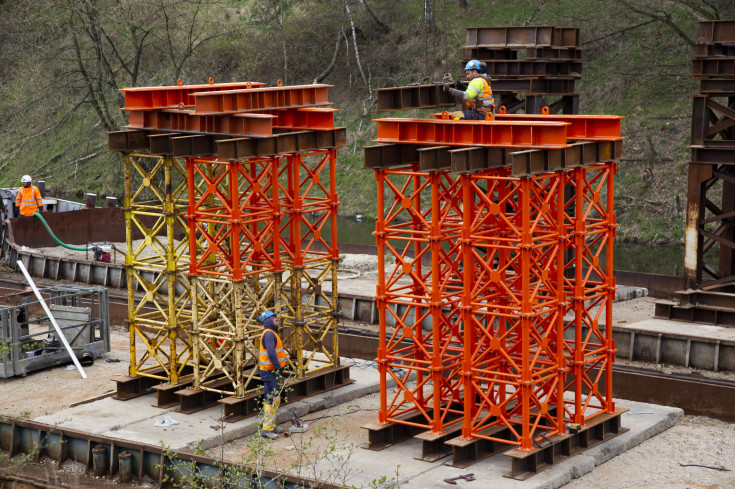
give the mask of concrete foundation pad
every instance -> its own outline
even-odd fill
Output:
[[[510,471],[511,462],[509,457],[500,454],[481,461],[465,469],[459,469],[446,465],[450,460],[449,456],[432,463],[414,459],[422,453],[419,439],[410,439],[377,452],[361,448],[352,449],[349,455],[349,480],[345,481],[348,485],[369,486],[371,482],[384,476],[389,480],[397,476],[402,488],[417,489],[451,487],[443,480],[472,472],[476,478],[474,482],[457,481],[458,486],[472,484],[468,487],[502,489],[528,488],[549,489],[560,487],[572,480],[588,473],[601,464],[671,427],[685,415],[681,409],[621,400],[616,400],[616,407],[629,409],[622,416],[621,423],[628,431],[571,458],[567,459],[524,481],[519,481],[502,477]],[[109,398],[68,409],[52,415],[38,417],[35,421],[118,438],[168,447],[175,450],[193,451],[197,446],[207,449],[250,435],[256,431],[258,418],[254,417],[234,423],[221,424],[217,419],[223,414],[219,406],[186,416],[173,410],[152,407],[153,396],[144,396],[127,401],[119,401]],[[376,369],[370,367],[370,362],[362,362],[363,368],[351,368],[351,376],[356,383],[293,403],[279,409],[278,423],[287,423],[291,417],[291,409],[299,417],[338,405],[345,405],[351,401],[379,391],[379,377]],[[166,427],[155,427],[154,422],[164,420],[166,415],[180,423]],[[367,446],[367,431],[364,436],[349,441],[361,447]],[[325,464],[324,473],[329,473],[331,460],[323,460],[317,464]]]
[[[223,409],[219,405],[191,414],[176,413],[177,406],[165,409],[152,406],[155,401],[153,394],[124,401],[108,398],[67,409],[56,413],[35,418],[36,422],[117,438],[155,445],[163,445],[176,450],[193,450],[198,447],[206,449],[255,433],[260,418],[256,416],[233,423],[222,423],[218,421],[223,415]],[[351,368],[350,376],[356,382],[281,407],[278,412],[277,423],[285,423],[291,420],[291,411],[300,417],[310,413],[333,407],[376,392],[380,389],[377,371],[372,368]],[[166,415],[179,423],[175,425],[159,427],[153,423],[164,422]],[[343,364],[351,363],[349,359],[343,359]]]
[[[499,454],[476,463],[462,470],[446,465],[450,460],[450,456],[430,464],[413,458],[421,454],[421,443],[415,438],[379,451],[359,450],[352,453],[351,464],[361,470],[361,475],[354,474],[350,482],[358,487],[362,484],[367,484],[379,475],[394,477],[397,471],[401,488],[412,489],[445,488],[450,487],[443,479],[470,473],[474,474],[476,480],[472,482],[456,481],[458,486],[500,489],[551,489],[561,487],[572,480],[592,471],[595,467],[628,450],[676,424],[685,415],[681,409],[622,400],[616,400],[616,407],[630,409],[622,417],[622,424],[628,431],[535,475],[524,481],[513,480],[502,476],[510,471],[511,461],[509,457]]]

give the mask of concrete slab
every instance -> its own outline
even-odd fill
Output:
[[[446,465],[450,460],[450,456],[431,463],[414,459],[421,454],[421,442],[416,439],[411,439],[377,452],[365,449],[353,450],[350,456],[350,483],[357,487],[369,487],[371,482],[383,475],[389,480],[397,475],[401,488],[412,489],[450,488],[444,479],[470,473],[474,474],[476,480],[471,482],[457,481],[457,486],[465,486],[469,488],[518,489],[552,489],[560,487],[574,479],[592,471],[596,467],[676,424],[685,415],[681,409],[622,400],[616,400],[616,406],[630,410],[622,416],[622,423],[629,431],[562,462],[524,481],[519,481],[503,477],[511,469],[511,461],[509,457],[499,454],[462,469]],[[328,471],[331,461],[320,462],[316,470]]]
[[[192,450],[198,447],[208,448],[255,433],[257,429],[258,417],[253,417],[234,423],[221,424],[218,420],[223,414],[222,406],[217,406],[195,413],[186,415],[175,411],[176,407],[165,409],[153,407],[155,399],[152,394],[124,401],[108,398],[71,408],[53,414],[34,418],[39,422],[116,438],[157,445],[163,444],[171,449]],[[379,382],[376,369],[353,366],[350,371],[350,376],[356,382],[288,405],[288,409],[279,409],[277,420],[278,424],[290,422],[292,410],[299,418],[309,413],[333,407],[379,391]],[[158,428],[154,423],[163,421],[167,415],[180,424]],[[359,360],[342,359],[343,365],[347,363],[358,363],[363,366],[368,366],[372,363]]]
[[[343,481],[356,487],[367,486],[384,476],[389,480],[397,476],[401,487],[409,489],[444,488],[450,486],[442,480],[473,472],[477,481],[469,482],[458,481],[458,486],[469,484],[476,489],[491,487],[498,489],[550,489],[557,488],[589,472],[606,461],[671,427],[683,417],[682,409],[618,400],[617,407],[630,409],[628,413],[622,415],[622,424],[629,431],[532,477],[523,482],[503,477],[510,470],[511,460],[501,454],[479,462],[465,469],[459,469],[446,465],[450,456],[431,463],[414,459],[421,454],[420,440],[411,439],[377,452],[357,447],[344,454],[349,457],[349,480]],[[189,415],[152,407],[153,396],[145,396],[128,401],[117,401],[109,398],[62,411],[53,415],[38,417],[36,421],[53,424],[122,439],[126,439],[190,451],[199,446],[206,449],[248,436],[256,431],[257,417],[223,425],[216,420],[222,413],[220,406]],[[336,389],[289,405],[279,410],[278,423],[287,423],[290,419],[292,410],[300,417],[349,402],[379,391],[379,377],[371,362],[358,361],[359,365],[351,369],[351,377],[356,380],[354,384]],[[333,473],[334,457],[317,462],[314,473]],[[156,427],[153,422],[163,420],[166,415],[178,421],[178,426]],[[363,436],[352,435],[350,441],[353,445],[364,446],[368,440],[366,432]],[[346,417],[346,422],[356,422]],[[378,415],[370,412],[369,417]]]
[[[623,330],[629,329],[635,331],[642,331],[656,333],[663,333],[669,335],[679,335],[680,337],[703,338],[725,341],[735,342],[735,328],[720,326],[653,318],[629,324],[620,324],[615,326],[616,329]]]

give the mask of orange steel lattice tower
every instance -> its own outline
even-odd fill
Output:
[[[421,163],[372,162],[378,186],[378,214],[375,233],[379,256],[379,280],[376,297],[380,324],[380,341],[377,359],[381,380],[381,401],[377,425],[367,426],[377,446],[393,442],[378,433],[387,425],[404,425],[411,434],[428,429],[422,440],[445,435],[461,426],[460,440],[480,440],[514,446],[522,452],[530,452],[543,436],[567,435],[567,423],[587,424],[593,417],[617,413],[612,398],[612,364],[615,353],[611,317],[615,286],[612,274],[612,248],[616,225],[613,209],[614,176],[619,149],[609,150],[609,142],[621,142],[619,116],[510,116],[500,122],[398,119],[378,120],[378,141],[399,147],[395,154],[406,155],[417,150]],[[449,157],[434,171],[421,170],[437,163],[424,164],[424,155],[433,154],[441,161],[443,150]],[[398,391],[389,397],[386,380],[395,379]],[[416,385],[408,384],[409,373],[416,373]],[[383,256],[395,258],[395,265],[388,266]],[[514,173],[513,168],[544,168]]]
[[[375,170],[378,183],[378,202],[391,201],[387,212],[379,204],[375,235],[378,248],[379,270],[389,272],[378,274],[377,299],[381,334],[378,355],[378,366],[381,378],[381,407],[379,414],[381,424],[396,421],[440,433],[445,427],[461,422],[462,408],[460,393],[462,387],[459,374],[462,356],[462,341],[459,329],[459,304],[461,290],[461,273],[458,267],[458,240],[461,223],[457,184],[446,171],[424,172],[418,170],[416,164],[404,168]],[[387,377],[392,378],[400,387],[394,396],[387,397]],[[395,264],[387,271],[385,267],[385,256],[390,256]],[[389,321],[395,327],[391,335],[386,332]],[[415,386],[410,386],[411,375],[415,375]],[[424,199],[428,194],[431,198],[427,206]]]

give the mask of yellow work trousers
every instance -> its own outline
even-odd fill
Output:
[[[264,417],[262,429],[265,431],[274,431],[276,426],[276,416],[277,410],[280,405],[280,398],[276,397],[272,403],[264,403],[263,408]]]

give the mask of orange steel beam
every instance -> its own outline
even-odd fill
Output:
[[[165,110],[161,111],[139,110],[130,110],[128,128],[143,129],[156,129],[161,130],[194,133],[217,134],[237,136],[271,136],[273,127],[273,116],[266,114],[197,115],[190,111],[180,110]]]
[[[567,140],[575,140],[615,141],[621,139],[621,122],[624,116],[608,115],[553,114],[505,114],[501,106],[500,113],[495,115],[495,120],[511,122],[532,121],[564,122],[570,124],[567,130]],[[449,116],[446,112],[432,114],[438,121]]]
[[[323,130],[329,130],[334,129],[334,114],[338,110],[331,108],[317,108],[305,108],[290,110],[264,111],[265,114],[269,114],[275,117],[273,124],[273,128],[286,129]]]
[[[193,107],[195,102],[194,93],[210,92],[215,91],[258,88],[266,84],[258,82],[240,82],[233,83],[185,85],[152,87],[139,87],[119,89],[124,93],[125,105],[121,110],[144,109],[161,109],[179,107]]]
[[[570,124],[567,129],[567,139],[572,140],[596,140],[600,141],[605,140],[619,140],[621,137],[621,122],[624,116],[606,115],[551,114],[496,114],[495,119],[499,121],[544,121],[565,122]]]
[[[458,146],[487,146],[553,148],[564,148],[567,144],[567,128],[570,124],[566,122],[524,121],[465,121],[386,118],[377,120],[377,138],[374,142],[389,142],[412,143],[431,145],[443,144]]]
[[[328,99],[328,90],[331,85],[322,84],[318,85],[289,86],[258,88],[246,90],[230,90],[200,93],[194,93],[195,105],[195,110],[197,114],[242,112],[297,108],[307,106],[320,106],[331,105]]]

